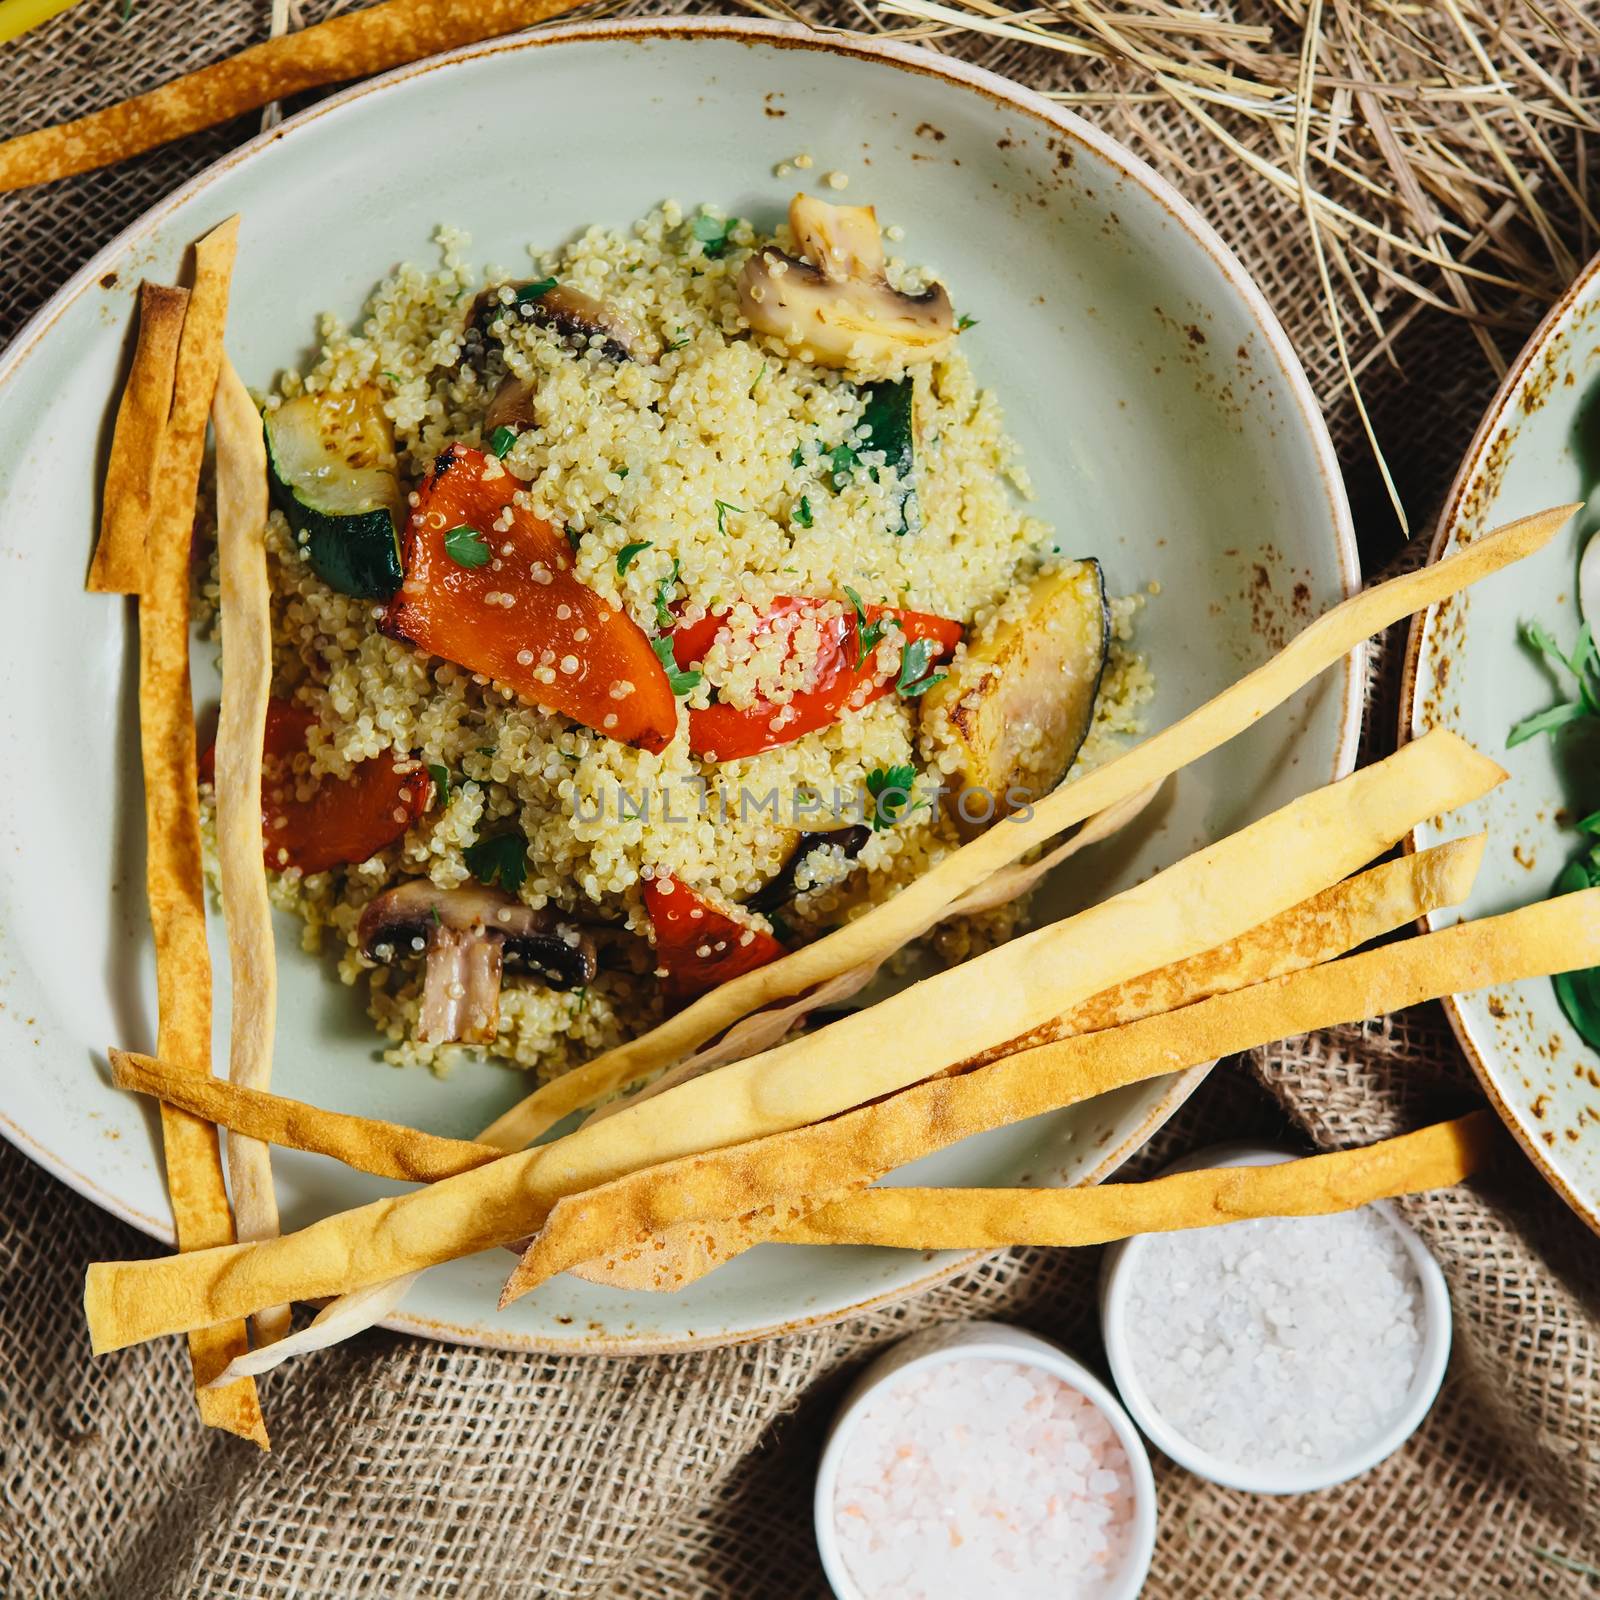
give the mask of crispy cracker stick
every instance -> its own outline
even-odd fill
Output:
[[[249,1310],[283,1299],[345,1292],[530,1234],[558,1198],[658,1161],[800,1126],[893,1090],[961,1057],[960,1046],[920,1059],[878,1049],[868,1058],[828,1049],[843,1023],[808,1038],[703,1078],[551,1145],[508,1156],[469,1173],[313,1225],[300,1233],[220,1251],[195,1275],[179,1256],[148,1282],[150,1314],[159,1318],[167,1284],[177,1292],[169,1311],[210,1281],[214,1306],[249,1299]],[[1350,857],[1372,852],[1372,835],[1396,837],[1414,816],[1433,815],[1442,792],[1480,792],[1499,772],[1458,741],[1431,734],[1380,765],[1302,800],[1060,928],[1079,927],[1080,939],[1050,947],[1061,968],[1051,978],[1057,994],[1070,1002],[1136,974],[1148,959],[1181,958],[1233,934],[1232,922],[1262,898],[1234,881],[1240,861],[1258,860],[1264,845],[1297,841],[1300,848],[1266,851],[1281,856],[1277,876],[1292,885],[1312,873],[1337,875]],[[993,980],[989,1000],[1002,1018],[1014,1014],[1015,973],[1003,980],[991,957],[1025,948],[1021,940],[905,992],[915,995],[987,966]],[[117,1312],[138,1315],[121,1298],[138,1294],[120,1268],[90,1269],[90,1302],[105,1308],[102,1291],[110,1292]],[[1229,896],[1201,894],[1193,886],[1217,875],[1232,887]],[[1132,910],[1137,937],[1131,951],[1113,929]],[[937,1085],[943,1090],[997,1070],[1004,1063]],[[1188,1062],[1172,1060],[1144,1070],[1175,1070]],[[902,1026],[898,1018],[883,1022],[890,1037]],[[1025,1056],[1070,1049],[1072,1040]],[[962,1029],[946,1014],[952,1040]],[[1220,1048],[1191,1059],[1213,1060]],[[287,1282],[289,1294],[269,1292]]]
[[[873,1188],[826,1206],[776,1235],[782,1243],[875,1245],[922,1250],[1003,1248],[1018,1245],[1069,1247],[1095,1245],[1139,1234],[1200,1228],[1254,1218],[1323,1215],[1355,1209],[1374,1201],[1453,1186],[1482,1168],[1507,1142],[1495,1115],[1486,1109],[1366,1147],[1317,1155],[1272,1165],[1193,1170],[1143,1182],[1048,1190]]]
[[[147,533],[151,521],[157,469],[171,407],[179,342],[189,298],[187,289],[143,282],[140,289],[139,329],[132,364],[118,409],[103,490],[101,530],[85,586],[92,593],[138,594],[145,573]]]
[[[978,1065],[1054,1040],[1110,1028],[1330,960],[1437,909],[1458,903],[1468,895],[1482,859],[1485,836],[1480,834],[1398,858],[1338,884],[1222,946],[1112,988],[1017,1040],[983,1052],[964,1066]],[[683,1226],[652,1242],[649,1251],[580,1265],[572,1270],[585,1280],[628,1289],[679,1288],[775,1233],[771,1221],[761,1216]],[[829,1203],[829,1193],[790,1196],[785,1216],[800,1217]]]
[[[268,515],[267,460],[261,416],[224,352],[212,409],[216,449],[217,538],[221,620],[226,638],[215,759],[216,825],[222,902],[229,944],[232,1001],[229,1082],[250,1089],[267,1090],[271,1079],[277,986],[274,941],[265,869],[261,803],[263,748],[272,674],[270,592],[264,539]],[[268,1146],[257,1139],[230,1133],[226,1152],[238,1237],[248,1240],[277,1236],[279,1220]],[[289,1331],[288,1306],[264,1309],[254,1320],[257,1344],[269,1344]]]
[[[479,1167],[504,1154],[493,1147],[429,1134],[406,1126],[328,1110],[279,1095],[183,1072],[148,1056],[111,1049],[112,1081],[120,1088],[151,1095],[255,1141],[326,1155],[358,1170],[407,1181],[431,1182]]]
[[[1579,507],[1568,505],[1505,525],[1429,567],[1379,585],[1342,603],[1308,626],[1278,654],[1200,708],[1088,775],[1066,782],[1038,803],[1027,820],[1006,820],[951,854],[884,903],[813,943],[718,987],[646,1034],[614,1049],[525,1099],[484,1132],[484,1139],[508,1149],[520,1148],[569,1111],[687,1054],[751,1011],[801,992],[865,962],[881,960],[938,918],[945,907],[1030,849],[1177,771],[1245,730],[1370,635],[1542,547]]]
[[[441,0],[390,0],[250,47],[218,63],[183,76],[156,89],[67,123],[24,134],[0,144],[0,192],[46,182],[107,165],[303,91],[362,77],[470,43],[527,28],[573,9],[578,0],[478,0],[470,7]]]
[[[633,1173],[559,1202],[507,1281],[502,1305],[579,1262],[656,1249],[655,1236],[672,1227],[767,1211],[780,1226],[790,1222],[788,1196],[869,1180],[969,1136],[1157,1075],[1316,1029],[1365,1019],[1451,993],[1543,976],[1600,958],[1600,888],[1361,953],[1103,1032],[1046,1044],[959,1076],[926,1082],[832,1120]],[[187,1272],[190,1283],[205,1285],[217,1275],[198,1265]],[[212,1299],[207,1314],[228,1308]]]
[[[1483,834],[1397,858],[1335,887],[1223,948],[1165,970],[1171,983],[1152,973],[1097,998],[1064,1022],[1104,1027],[1328,958],[1466,896],[1483,852]],[[112,1080],[118,1088],[148,1094],[257,1140],[329,1156],[362,1171],[406,1181],[432,1182],[476,1168],[504,1154],[492,1146],[433,1135],[398,1124],[328,1110],[296,1100],[178,1071],[146,1055],[111,1049]]]
[[[239,222],[233,217],[202,239],[195,248],[195,279],[178,352],[172,410],[163,445],[140,606],[140,726],[147,818],[147,889],[156,954],[159,1016],[158,1054],[171,1065],[200,1076],[210,1074],[211,976],[206,939],[194,728],[189,675],[189,560],[196,495],[211,397],[215,387]],[[168,1185],[180,1251],[227,1245],[235,1238],[215,1127],[184,1112],[163,1106],[162,1120]],[[206,1386],[249,1346],[242,1321],[192,1333],[189,1347],[203,1420],[268,1446],[253,1381],[215,1390]]]

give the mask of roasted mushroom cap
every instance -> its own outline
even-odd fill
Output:
[[[519,433],[532,428],[535,423],[533,405],[536,389],[533,382],[508,373],[499,385],[491,399],[483,421],[483,431],[486,437],[502,427],[508,427]]]
[[[769,247],[753,254],[746,261],[739,280],[740,310],[754,331],[782,341],[820,365],[864,371],[891,371],[912,360],[930,359],[950,342],[956,322],[945,287],[937,283],[912,296],[889,285],[874,211],[869,207],[842,208],[799,194],[790,207],[790,229],[806,260]]]
[[[852,864],[871,837],[872,828],[864,824],[854,824],[829,831],[810,831],[800,834],[794,849],[779,872],[745,903],[748,908],[764,914],[778,909],[803,891],[797,880],[802,867],[821,851],[828,850],[843,867]],[[805,888],[818,886],[808,883]]]
[[[598,338],[600,351],[612,361],[648,360],[652,353],[647,339],[631,318],[612,305],[560,283],[542,289],[542,281],[488,287],[477,295],[468,314],[461,359],[471,365],[480,366],[495,336],[494,328],[521,320],[549,328],[581,349],[590,348]],[[502,296],[503,288],[513,291],[509,303]]]
[[[502,971],[507,966],[535,974],[552,988],[571,989],[591,982],[597,968],[593,942],[582,929],[546,910],[535,910],[501,891],[474,885],[444,891],[425,878],[401,883],[376,897],[364,908],[358,927],[358,946],[366,958],[388,964],[422,952],[426,963],[418,1036],[422,1042],[490,1043],[496,1034]]]

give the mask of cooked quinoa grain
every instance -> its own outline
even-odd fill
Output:
[[[766,706],[781,729],[829,627],[854,616],[854,599],[957,620],[974,642],[1015,615],[1019,588],[1050,565],[1053,531],[1025,509],[1032,491],[994,395],[980,386],[959,350],[910,366],[917,455],[911,482],[866,441],[863,392],[848,377],[752,334],[740,314],[736,282],[752,250],[795,247],[786,230],[759,239],[745,222],[667,202],[625,231],[594,226],[559,252],[534,251],[523,268],[475,270],[465,235],[443,228],[437,268],[401,267],[378,287],[359,328],[324,318],[320,359],[305,372],[283,374],[267,411],[299,396],[376,387],[394,430],[402,482],[415,487],[440,452],[456,442],[491,452],[484,473],[516,479],[532,512],[565,533],[575,577],[651,636],[719,614],[729,625],[690,673],[674,739],[654,755],[519,699],[509,688],[379,631],[383,607],[330,589],[278,510],[267,529],[276,644],[274,693],[316,717],[292,780],[299,799],[377,756],[397,756],[448,776],[448,798],[413,822],[399,842],[360,865],[273,877],[273,900],[303,919],[307,949],[333,947],[344,982],[364,985],[391,1062],[446,1068],[460,1046],[417,1043],[419,963],[375,967],[357,952],[362,907],[399,879],[423,877],[446,889],[472,881],[467,852],[514,829],[528,841],[520,900],[613,929],[594,982],[565,992],[508,971],[491,1055],[553,1075],[646,1028],[664,1014],[642,897],[644,880],[664,874],[717,902],[743,903],[786,866],[801,830],[828,825],[835,797],[861,807],[872,774],[912,769],[908,803],[854,855],[823,849],[803,863],[778,923],[784,939],[803,939],[882,900],[961,842],[935,788],[958,764],[946,734],[913,698],[891,693],[764,754],[718,761],[690,753],[686,709]],[[636,356],[620,360],[607,334],[581,335],[522,316],[510,286],[485,302],[496,331],[486,358],[469,348],[468,314],[484,287],[550,278],[607,306]],[[1152,681],[1130,642],[1141,597],[1113,602],[1113,642],[1083,763],[1135,729]],[[1024,912],[1015,905],[936,935],[938,951],[955,960],[1011,934]],[[531,420],[502,451],[486,422],[491,398],[506,378],[525,385]],[[515,659],[543,684],[580,673],[581,661],[530,636]],[[782,596],[822,599],[787,631],[754,626]],[[871,649],[871,662],[893,676],[907,641],[891,620]],[[914,292],[924,279],[896,260],[890,281]],[[621,706],[640,686],[620,677],[606,691]],[[966,646],[934,671],[959,670]]]

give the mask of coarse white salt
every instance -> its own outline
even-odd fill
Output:
[[[839,1552],[850,1577],[869,1600],[960,1600],[991,1594],[1009,1600],[1092,1600],[1111,1591],[1130,1555],[1135,1507],[1133,1477],[1122,1445],[1101,1409],[1071,1384],[1037,1367],[989,1356],[917,1366],[881,1387],[858,1417],[839,1466],[833,1506]]]
[[[1380,1436],[1404,1410],[1422,1360],[1424,1317],[1422,1282],[1402,1240],[1383,1215],[1368,1208],[1324,1217],[1255,1220],[1145,1238],[1126,1307],[1128,1358],[1150,1404],[1184,1439],[1222,1461],[1249,1468],[1287,1471],[1334,1464]]]

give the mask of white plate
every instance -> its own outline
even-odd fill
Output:
[[[800,151],[852,175],[850,194],[906,228],[905,254],[937,265],[981,325],[966,336],[978,373],[998,390],[1066,550],[1101,555],[1119,593],[1159,579],[1141,634],[1161,682],[1151,721],[1163,724],[1224,686],[1357,581],[1349,516],[1325,431],[1287,341],[1240,267],[1176,193],[1104,136],[1013,84],[938,56],[815,36],[787,26],[710,21],[573,27],[491,44],[402,70],[320,105],[220,162],[108,246],[23,332],[0,367],[0,633],[11,679],[0,726],[0,1128],[71,1184],[155,1236],[171,1236],[149,1108],[107,1086],[105,1046],[151,1047],[153,983],[145,910],[129,607],[80,589],[138,279],[175,280],[186,245],[233,211],[244,216],[228,346],[247,382],[260,385],[310,353],[322,308],[355,318],[373,282],[399,260],[431,260],[431,230],[445,220],[471,229],[476,259],[508,266],[596,219],[623,225],[669,195],[774,222],[794,187],[772,168]],[[780,1331],[899,1295],[952,1269],[959,1257],[766,1247],[676,1297],[630,1295],[562,1278],[498,1316],[493,1306],[509,1258],[497,1253],[449,1265],[425,1277],[396,1325],[450,1339],[571,1349],[684,1347]],[[1129,883],[1352,765],[1358,680],[1348,663],[1183,778],[1139,832],[1090,858],[1054,896],[1054,911]],[[278,1086],[287,1094],[468,1137],[528,1087],[519,1074],[481,1063],[444,1082],[382,1066],[359,1000],[282,925]],[[1176,1108],[1195,1073],[967,1143],[916,1168],[919,1182],[1076,1182],[1109,1170]],[[290,1152],[276,1160],[286,1226],[294,1227],[393,1187]],[[212,919],[219,997],[226,996],[225,949]]]
[[[1512,724],[1566,696],[1518,636],[1521,624],[1540,620],[1570,649],[1579,630],[1577,564],[1585,542],[1600,524],[1600,499],[1589,509],[1545,549],[1418,618],[1411,631],[1407,690],[1402,697],[1402,739],[1442,726],[1456,730],[1509,769],[1510,780],[1488,798],[1451,816],[1449,834],[1487,826],[1489,847],[1473,893],[1460,915],[1492,915],[1542,898],[1582,842],[1570,823],[1600,807],[1600,747],[1589,728],[1506,748]],[[1483,421],[1454,484],[1431,556],[1436,560],[1462,541],[1521,515],[1566,501],[1590,500],[1600,473],[1600,265],[1597,256],[1551,311],[1517,359]],[[1447,999],[1451,1022],[1489,1097],[1550,1183],[1595,1230],[1600,1232],[1600,1058],[1567,1022],[1548,979]],[[1412,843],[1420,849],[1444,836],[1432,823],[1414,831]]]

